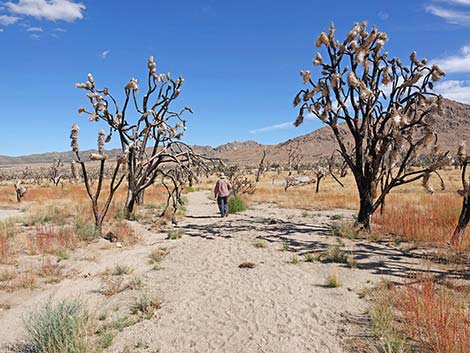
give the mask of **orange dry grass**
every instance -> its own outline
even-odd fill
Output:
[[[0,263],[8,263],[10,256],[10,252],[9,241],[8,237],[7,237],[0,235]]]
[[[114,226],[113,231],[113,232],[117,239],[117,241],[122,243],[125,245],[131,245],[136,244],[139,240],[139,238],[137,234],[134,229],[124,222],[122,222]]]
[[[428,243],[442,247],[446,246],[457,224],[461,206],[461,198],[456,194],[444,193],[446,194],[424,195],[407,195],[407,198],[402,195],[391,195],[382,216],[378,212],[373,219],[377,227],[381,232],[394,234],[408,241],[414,241]],[[467,230],[462,242],[461,247],[461,251],[470,251],[470,231]]]
[[[38,227],[35,233],[27,237],[28,246],[31,254],[35,254],[40,253],[44,254],[49,253],[55,253],[69,249],[73,249],[77,247],[79,241],[76,235],[69,229],[64,227],[42,226],[43,227]]]
[[[315,184],[290,188],[285,192],[284,185],[280,185],[279,182],[285,179],[286,175],[276,176],[271,175],[263,179],[257,186],[254,194],[245,196],[248,202],[271,202],[276,204],[280,207],[289,208],[307,209],[312,210],[338,208],[346,208],[353,209],[358,207],[358,198],[353,179],[350,175],[340,180],[346,185],[342,188],[331,178],[327,178],[320,183],[320,193],[315,193]],[[272,184],[272,179],[276,179],[276,184]]]
[[[432,352],[439,353],[466,353],[470,352],[470,312],[467,307],[470,305],[468,290],[451,290],[444,288],[438,288],[431,278],[427,277],[417,283],[408,285],[405,289],[399,292],[398,303],[400,310],[403,314],[405,329],[410,337],[423,343],[430,348]]]

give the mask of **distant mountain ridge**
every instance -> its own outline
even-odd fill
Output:
[[[225,161],[244,165],[256,165],[259,161],[264,150],[268,151],[267,162],[283,162],[287,161],[288,149],[292,146],[300,146],[306,162],[315,160],[320,155],[330,155],[337,147],[337,143],[329,127],[325,126],[305,135],[300,136],[275,145],[266,145],[253,141],[246,141],[242,142],[236,141],[227,143],[217,147],[205,146],[193,146],[194,150],[209,157],[220,158]],[[460,142],[465,141],[470,145],[470,105],[444,99],[443,106],[443,114],[434,116],[435,120],[434,127],[439,137],[439,141],[442,150],[456,152]],[[0,156],[0,167],[15,165],[40,164],[47,164],[60,156],[64,162],[72,160],[75,156],[70,152],[34,154],[26,156],[13,157],[5,156]],[[107,152],[110,157],[114,157],[119,154],[119,150],[115,149]],[[93,150],[83,151],[84,156],[90,154]]]

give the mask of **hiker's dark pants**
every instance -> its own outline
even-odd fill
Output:
[[[219,209],[221,216],[224,216],[228,214],[228,196],[223,197],[219,196],[217,197],[217,201]]]

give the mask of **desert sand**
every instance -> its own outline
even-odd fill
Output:
[[[180,239],[169,240],[166,233],[154,233],[138,223],[131,223],[142,236],[142,242],[134,246],[119,248],[103,239],[77,251],[63,264],[67,279],[32,291],[24,290],[13,293],[0,292],[0,302],[9,306],[8,310],[0,311],[0,345],[19,341],[23,334],[23,317],[48,299],[77,298],[84,302],[94,317],[103,316],[107,322],[130,316],[130,308],[139,291],[132,288],[108,297],[102,294],[103,283],[102,274],[117,264],[129,266],[135,270],[128,277],[141,277],[143,290],[161,299],[162,306],[154,317],[122,329],[105,352],[147,352],[174,353],[191,352],[264,353],[345,352],[354,340],[358,330],[356,323],[366,317],[367,303],[360,295],[361,291],[386,278],[393,281],[403,281],[411,270],[428,269],[428,265],[414,258],[407,257],[396,244],[339,239],[330,234],[331,216],[344,219],[352,217],[351,211],[339,210],[321,211],[307,215],[300,210],[281,209],[269,204],[255,205],[247,211],[222,219],[218,217],[216,204],[208,198],[208,192],[189,193],[186,217],[178,225],[185,233]],[[340,243],[341,247],[357,260],[359,268],[350,268],[345,264],[302,261],[306,253],[317,253]],[[157,248],[165,248],[168,252],[157,271],[149,262],[149,254]],[[333,273],[338,274],[342,284],[338,289],[325,286],[327,277]],[[238,268],[243,261],[255,263],[255,268]],[[255,247],[255,242],[261,242],[263,246]]]

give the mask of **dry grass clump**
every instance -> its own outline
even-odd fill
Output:
[[[112,232],[116,238],[118,242],[119,242],[125,245],[132,245],[137,244],[140,240],[140,238],[134,229],[134,228],[124,221],[123,221],[116,224],[112,227]]]
[[[69,228],[62,226],[56,226],[51,225],[47,226],[42,226],[36,227],[36,231],[27,237],[28,248],[31,255],[38,254],[57,254],[62,253],[70,249],[75,249],[78,244],[78,239],[75,233]]]
[[[395,235],[407,241],[425,243],[440,247],[446,247],[458,221],[461,205],[461,200],[457,194],[437,194],[435,195],[415,195],[408,201],[394,195],[390,196],[390,201],[386,206],[383,215],[377,214],[373,219],[378,228],[381,232]],[[466,252],[470,252],[470,231],[467,231],[463,239],[460,250]]]
[[[321,253],[318,257],[321,262],[328,263],[343,263],[347,262],[347,254],[338,246],[329,246],[326,250]]]
[[[0,272],[0,289],[9,292],[13,292],[19,290],[25,289],[30,290],[36,288],[38,281],[37,274],[41,272],[41,268],[39,271],[36,271],[31,268],[24,271],[20,272],[12,268],[6,268]]]
[[[333,272],[333,273],[329,275],[326,281],[325,286],[331,288],[337,288],[341,286],[341,281],[338,273],[337,272]]]

